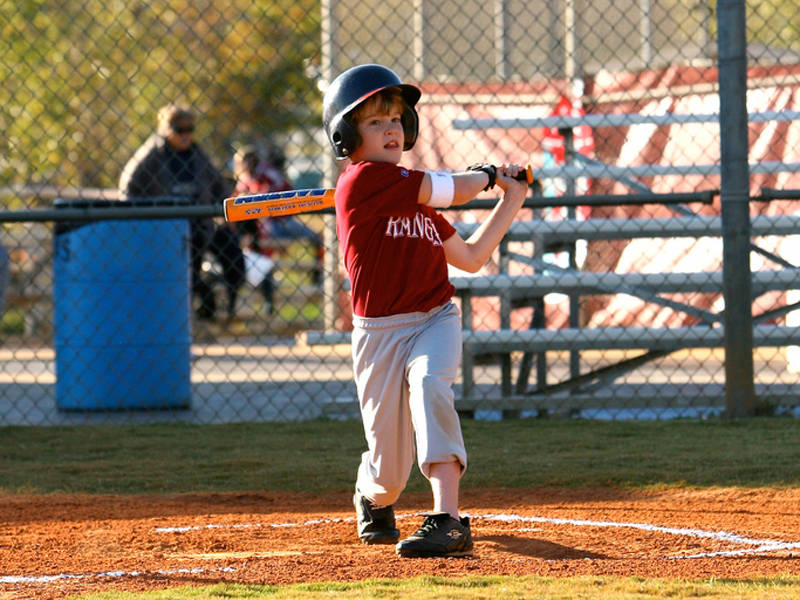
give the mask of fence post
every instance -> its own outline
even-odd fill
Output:
[[[574,133],[572,128],[559,128],[559,133],[564,137],[565,155],[565,166],[569,167],[574,165],[576,153],[574,142]],[[568,297],[569,307],[568,323],[570,328],[576,329],[580,327],[580,299],[578,293],[569,293]],[[569,357],[570,376],[574,378],[580,376],[580,351],[571,349]],[[577,245],[576,241],[572,240],[569,245],[568,256],[568,268],[577,271],[577,259],[576,255]],[[566,178],[566,186],[565,195],[576,196],[576,178]],[[568,220],[576,220],[577,214],[575,206],[569,206],[566,211]]]
[[[326,332],[335,330],[339,313],[338,298],[342,282],[338,268],[339,263],[338,244],[335,228],[335,216],[326,214],[323,218],[324,225],[323,234],[324,255],[323,302],[323,325]],[[330,85],[336,75],[338,43],[337,39],[338,25],[336,15],[338,0],[323,0],[321,5],[322,15],[321,27],[322,41],[322,63],[321,76],[325,86]],[[323,153],[323,186],[328,187],[335,187],[337,175],[335,161],[331,151],[326,142]]]
[[[748,159],[748,121],[746,101],[747,62],[745,0],[720,0],[717,5],[720,115],[721,181],[721,205],[723,252],[723,290],[725,305],[724,326],[726,414],[730,418],[752,415],[755,407],[753,356],[752,303],[750,260],[749,176]]]

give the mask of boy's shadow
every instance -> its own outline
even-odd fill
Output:
[[[476,542],[490,542],[496,551],[509,553],[550,560],[581,559],[599,559],[610,558],[605,555],[577,549],[538,539],[509,535],[482,535],[476,537]]]

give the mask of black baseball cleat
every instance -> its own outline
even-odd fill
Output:
[[[395,517],[392,505],[384,507],[375,507],[369,499],[363,496],[356,490],[353,501],[356,509],[358,534],[359,538],[366,544],[395,544],[399,538],[399,531],[395,526]]]
[[[417,558],[432,557],[456,557],[472,555],[473,543],[468,516],[457,520],[447,513],[435,513],[427,516],[421,526],[415,533],[398,543],[396,547],[397,554],[403,557]]]

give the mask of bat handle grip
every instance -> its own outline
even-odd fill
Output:
[[[497,171],[497,167],[494,165],[486,163],[478,163],[468,167],[467,170],[474,171],[481,171],[487,174],[489,181],[487,187],[483,190],[487,190],[494,187]],[[531,165],[527,165],[525,169],[517,174],[514,179],[528,183],[530,186],[534,181]]]
[[[529,163],[525,168],[525,169],[519,172],[514,178],[519,181],[523,181],[530,185],[534,182],[532,171],[532,167]],[[492,166],[496,173],[497,170],[497,166]]]
[[[515,179],[520,181],[524,181],[530,185],[534,180],[532,172],[532,168],[531,165],[527,165],[525,169],[517,174],[514,178]]]

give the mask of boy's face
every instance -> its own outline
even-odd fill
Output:
[[[367,161],[399,163],[402,157],[404,142],[404,132],[402,124],[402,107],[398,104],[391,106],[388,110],[382,107],[379,102],[368,101],[357,116],[357,129],[361,142],[353,152],[351,158],[353,162]]]

